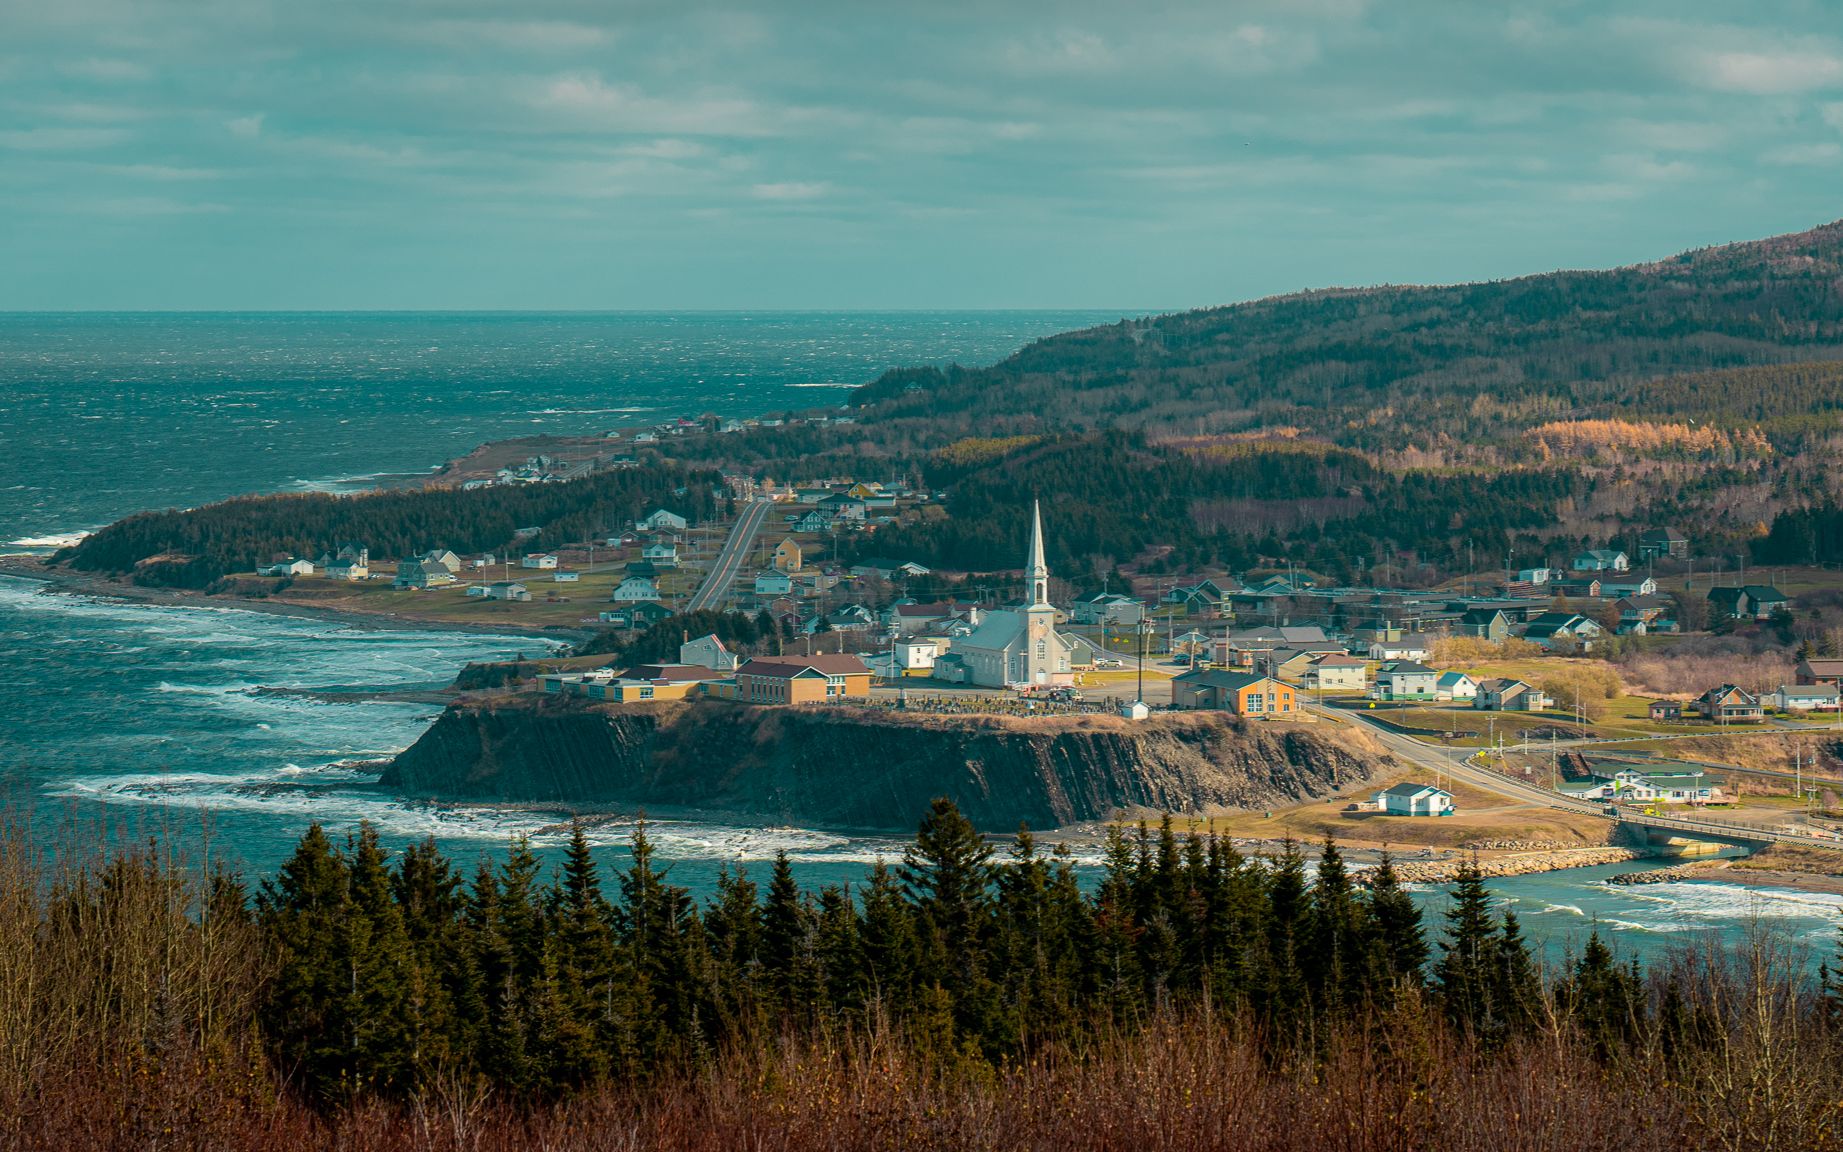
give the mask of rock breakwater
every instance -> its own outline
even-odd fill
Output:
[[[1648,854],[1639,849],[1612,847],[1587,847],[1562,849],[1479,858],[1477,862],[1478,870],[1485,878],[1501,878],[1600,865],[1622,863],[1643,858]],[[1407,861],[1394,864],[1398,879],[1408,883],[1441,884],[1453,881],[1468,858],[1462,857],[1428,862]]]

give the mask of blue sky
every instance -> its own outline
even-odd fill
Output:
[[[1190,307],[1333,284],[1475,279],[1634,261],[1702,245],[1799,229],[1843,216],[1843,18],[1836,0],[1744,4],[1288,0],[1185,5],[965,3],[578,3],[567,0],[0,0],[0,308],[675,308]]]

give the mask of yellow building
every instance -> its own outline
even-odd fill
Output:
[[[799,544],[791,537],[786,537],[773,549],[772,567],[779,572],[790,574],[800,571],[803,564],[803,553]]]
[[[751,659],[736,672],[737,698],[745,702],[769,704],[801,704],[840,702],[869,699],[872,673],[861,660],[852,655],[818,655],[805,657],[787,656]]]

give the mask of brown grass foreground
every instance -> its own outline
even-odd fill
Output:
[[[1651,978],[1687,990],[1690,1038],[1659,1026],[1632,1045],[1596,1046],[1554,1018],[1531,1038],[1492,1052],[1448,1028],[1434,1006],[1413,995],[1380,1017],[1280,1043],[1256,1035],[1240,1015],[1199,1005],[1120,1030],[1098,1027],[1082,1048],[1039,1047],[1024,1061],[995,1068],[886,1026],[776,1033],[711,1054],[647,1080],[533,1104],[450,1079],[405,1101],[366,1100],[330,1113],[306,1106],[268,1060],[255,1019],[273,964],[247,921],[233,914],[238,887],[153,849],[48,864],[16,826],[0,837],[0,1149],[428,1150],[476,1152],[517,1149],[808,1150],[853,1149],[1282,1150],[1836,1148],[1843,1114],[1843,1059],[1813,991],[1768,935],[1737,955],[1687,953]]]

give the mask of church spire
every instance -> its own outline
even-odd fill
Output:
[[[1033,500],[1033,516],[1026,576],[1029,586],[1031,606],[1048,605],[1048,572],[1044,557],[1040,510],[1040,502]]]

